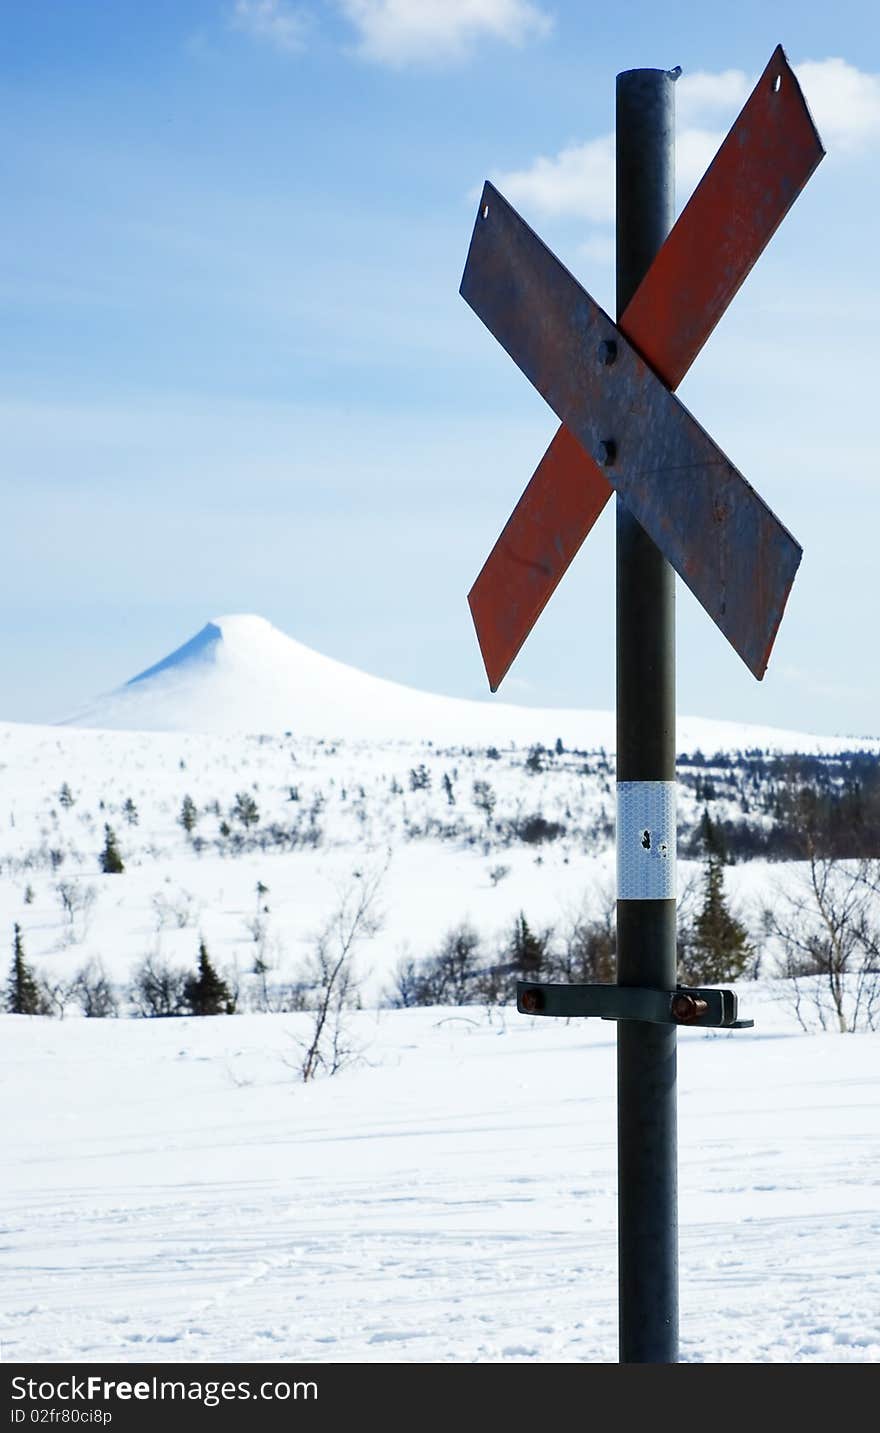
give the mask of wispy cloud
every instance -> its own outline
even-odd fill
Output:
[[[611,222],[614,210],[614,169],[613,136],[609,134],[580,145],[566,147],[553,157],[539,156],[525,169],[499,173],[492,176],[498,187],[511,202],[528,210],[552,217],[579,217],[598,223]]]
[[[287,4],[284,0],[236,0],[231,18],[233,28],[247,33],[254,39],[268,44],[278,50],[290,53],[297,52],[304,48],[310,27],[310,17],[304,9]]]
[[[556,219],[577,218],[600,224],[612,222],[614,206],[614,136],[607,134],[580,144],[570,144],[553,156],[539,156],[522,169],[493,174],[493,179],[506,197],[529,213]],[[806,62],[794,67],[829,154],[860,154],[880,144],[880,76],[863,72],[839,58]],[[698,72],[681,78],[676,85],[677,136],[676,149],[677,188],[680,200],[686,198],[711,162],[729,126],[748,95],[755,81],[742,71],[730,70],[718,73]]]
[[[736,113],[745,101],[754,83],[745,72],[736,69],[717,73],[698,71],[680,76],[675,87],[676,120],[679,126],[687,127],[691,125],[702,126],[713,119],[723,120]]]
[[[799,83],[830,155],[863,152],[880,141],[880,75],[864,72],[840,58],[829,58],[818,61],[807,60],[794,66]],[[745,101],[755,81],[743,72],[731,70],[718,74],[702,72],[682,77],[676,88],[677,119],[687,135],[690,126],[699,127],[711,121],[727,126]]]
[[[821,61],[806,61],[795,68],[820,133],[831,155],[836,149],[851,153],[864,151],[880,142],[880,75],[863,72],[839,58],[831,58]]]
[[[493,181],[508,199],[527,213],[557,219],[577,218],[597,224],[611,223],[614,216],[614,136],[610,133],[578,145],[569,145],[554,156],[539,156],[523,169],[492,173]],[[678,130],[676,149],[676,169],[679,194],[687,195],[705,171],[723,137],[723,130],[690,125]]]
[[[443,63],[465,59],[479,39],[490,38],[517,45],[549,33],[553,18],[529,0],[339,0],[340,8],[356,30],[358,37],[357,53],[366,60],[399,68],[411,63]]]

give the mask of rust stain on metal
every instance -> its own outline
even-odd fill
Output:
[[[544,1008],[544,994],[539,988],[527,989],[522,992],[520,999],[521,1010],[525,1013],[540,1013]]]
[[[706,1000],[689,994],[681,993],[673,997],[670,1008],[673,1020],[678,1023],[693,1023],[706,1013],[708,1005]]]
[[[777,47],[758,83],[619,322],[621,330],[671,390],[676,387],[824,154],[799,86],[781,47]],[[563,428],[557,432],[468,596],[491,689],[496,690],[612,492],[610,473]],[[765,671],[785,603],[783,596],[775,621],[771,618],[764,647],[754,654],[750,667],[758,677]],[[613,338],[604,335],[595,351],[597,364],[607,372],[618,357]],[[773,554],[761,550],[747,560],[760,571]],[[482,198],[479,213],[488,220],[492,198]],[[693,572],[697,563],[687,556],[684,565]],[[523,560],[521,554],[540,554]]]

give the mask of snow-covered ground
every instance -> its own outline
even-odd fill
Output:
[[[289,1065],[308,1016],[253,1016],[135,1022],[0,1017],[3,1123],[0,1277],[2,1357],[9,1361],[493,1361],[614,1361],[616,1350],[616,1191],[614,1026],[604,1022],[553,1022],[472,1010],[421,1009],[356,1015],[363,1063],[305,1087]],[[773,988],[741,986],[741,1009],[758,1020],[754,1031],[680,1034],[681,1355],[688,1361],[864,1362],[880,1360],[880,1124],[877,1119],[880,1037],[801,1034]]]
[[[535,929],[600,910],[613,890],[613,722],[609,713],[547,712],[412,693],[314,654],[257,618],[220,618],[162,662],[60,728],[0,724],[0,931],[20,927],[27,961],[58,990],[88,963],[100,962],[121,995],[146,954],[193,971],[200,939],[249,1007],[258,956],[273,982],[291,980],[344,893],[382,870],[378,928],[355,952],[365,1008],[350,1015],[362,1059],[333,1077],[302,1085],[294,1068],[308,1013],[132,1021],[0,1016],[0,1107],[3,1123],[0,1258],[0,1355],[7,1360],[612,1360],[616,1358],[614,1026],[530,1020],[496,1008],[374,1010],[398,960],[430,954],[451,926],[471,920],[491,956],[520,910]],[[876,1361],[880,1355],[878,1035],[803,1034],[780,985],[743,984],[742,1013],[759,1021],[754,1032],[682,1032],[680,1066],[682,1352],[686,1360]],[[679,751],[880,752],[880,742],[681,720]],[[753,860],[725,871],[728,894],[753,926],[769,889],[798,880],[797,868]],[[115,831],[125,871],[103,875],[98,862],[107,824]],[[701,814],[694,787],[681,784],[678,812],[691,828]],[[737,813],[721,762],[714,816]],[[250,824],[234,812],[243,793],[260,813]],[[179,822],[185,796],[196,814],[188,833]],[[551,832],[527,834],[538,816]],[[696,869],[679,861],[681,886]]]

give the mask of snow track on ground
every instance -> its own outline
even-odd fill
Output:
[[[302,1086],[288,1063],[309,1017],[290,1015],[135,1022],[0,1018],[4,1122],[0,1334],[5,1361],[613,1361],[616,1357],[616,1191],[614,1030],[603,1022],[549,1022],[473,1009],[361,1012],[356,1018],[364,1062],[329,1080]],[[803,1035],[769,987],[743,986],[740,999],[758,1028],[737,1034],[682,1033],[679,1056],[682,1357],[692,1361],[879,1361],[880,1355],[878,1036]]]

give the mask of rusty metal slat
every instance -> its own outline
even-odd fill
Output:
[[[604,473],[588,456],[565,426],[561,425],[467,596],[491,689],[495,692],[543,609],[613,492]]]
[[[621,319],[619,325],[671,389],[676,387],[825,153],[796,78],[779,46]],[[476,580],[468,598],[491,689],[495,692],[613,490],[604,472],[563,427],[559,429]]]
[[[614,453],[605,468],[607,478],[757,678],[763,676],[802,549],[749,484],[628,341],[625,336],[491,184],[485,184],[461,286],[463,296],[585,450],[595,456]],[[603,339],[616,343],[616,360],[608,367],[598,360]]]
[[[623,314],[621,324],[631,341],[671,388],[677,387],[729,304],[825,154],[794,72],[789,66],[782,47],[778,46],[738,117]]]

